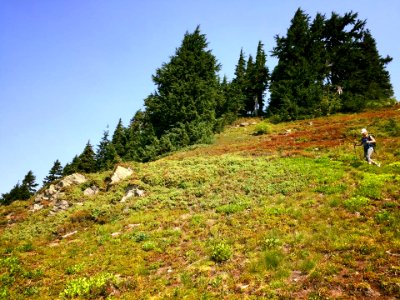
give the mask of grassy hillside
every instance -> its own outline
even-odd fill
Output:
[[[262,299],[396,299],[400,294],[400,188],[400,106],[388,109],[351,115],[342,115],[273,125],[259,119],[240,120],[254,125],[231,127],[216,137],[213,145],[199,145],[146,164],[128,163],[123,166],[133,168],[134,174],[119,184],[111,187],[107,184],[112,172],[86,175],[88,182],[68,189],[64,199],[75,205],[64,212],[49,216],[50,207],[36,212],[29,212],[33,200],[0,207],[0,299]],[[359,130],[366,126],[379,142],[375,158],[383,165],[379,168],[362,162],[362,147],[354,149],[353,142],[360,139]],[[127,188],[134,185],[145,191],[145,195],[120,202]],[[83,196],[83,190],[93,184],[101,189],[97,196]]]

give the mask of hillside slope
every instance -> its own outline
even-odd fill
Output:
[[[67,299],[71,298],[100,299],[355,299],[363,298],[394,299],[400,295],[400,212],[400,109],[396,106],[384,110],[278,124],[268,124],[270,133],[258,135],[253,134],[264,123],[259,119],[241,120],[254,125],[232,126],[216,137],[213,145],[198,145],[146,164],[126,163],[122,166],[133,169],[133,174],[116,184],[110,184],[112,172],[85,175],[87,182],[63,188],[59,199],[69,203],[70,208],[53,213],[54,203],[48,202],[43,209],[33,212],[34,199],[0,207],[0,299]],[[366,127],[378,140],[376,159],[382,163],[382,167],[371,166],[362,161],[362,149],[352,147],[362,127]],[[121,202],[126,192],[133,187],[145,192]],[[100,190],[97,194],[85,196],[83,190],[94,185]]]

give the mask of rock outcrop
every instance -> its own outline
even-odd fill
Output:
[[[56,184],[52,184],[45,190],[43,192],[36,195],[31,211],[37,211],[42,209],[46,206],[52,206],[51,213],[56,213],[60,211],[65,210],[72,205],[65,200],[62,200],[64,193],[65,188],[74,185],[78,185],[87,181],[84,175],[77,173],[70,175],[65,177]]]

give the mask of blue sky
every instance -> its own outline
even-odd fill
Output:
[[[155,90],[151,77],[162,64],[168,61],[180,44],[186,31],[192,32],[199,24],[202,33],[206,35],[210,48],[222,66],[221,74],[231,79],[242,47],[246,55],[255,55],[258,42],[262,41],[268,54],[275,45],[274,35],[284,35],[297,8],[301,8],[313,18],[318,11],[329,17],[332,11],[342,14],[350,11],[359,12],[359,19],[367,19],[367,26],[376,40],[381,56],[391,55],[393,60],[388,67],[396,97],[400,98],[400,45],[398,31],[400,27],[400,0],[377,1],[373,0],[332,1],[326,0],[283,1],[251,0],[112,0],[0,0],[0,193],[6,193],[32,169],[40,185],[57,158],[64,165],[72,160],[73,156],[81,153],[88,140],[96,147],[108,125],[112,134],[119,119],[126,125],[137,110],[141,109],[145,98]],[[271,71],[277,62],[268,55],[267,64]]]

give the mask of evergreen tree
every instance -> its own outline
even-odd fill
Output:
[[[388,56],[384,58],[379,55],[377,48],[375,39],[372,36],[369,30],[366,30],[363,36],[363,38],[360,44],[361,53],[363,54],[363,59],[361,64],[359,65],[362,70],[363,78],[363,87],[364,95],[367,101],[366,106],[373,106],[377,101],[384,105],[393,103],[387,102],[393,95],[393,88],[390,79],[389,73],[385,68],[388,63],[392,61],[392,57]]]
[[[2,195],[0,199],[0,205],[8,205],[17,200],[26,200],[30,198],[36,191],[36,187],[39,185],[36,182],[36,178],[31,170],[25,176],[22,182],[22,184],[17,183],[10,191],[10,192],[3,194]]]
[[[238,100],[234,101],[238,103],[238,110],[242,115],[246,115],[245,105],[246,93],[246,70],[247,66],[243,49],[241,49],[239,57],[238,62],[235,68],[235,77],[233,78],[231,87],[232,93],[226,92],[227,93],[226,97],[231,97],[233,96]]]
[[[263,44],[259,41],[257,49],[257,53],[254,68],[254,74],[252,78],[253,82],[252,85],[254,88],[254,96],[257,103],[258,112],[254,112],[258,115],[262,115],[265,102],[264,99],[265,92],[268,86],[270,76],[268,67],[266,65],[266,55],[263,48]]]
[[[0,199],[0,205],[8,205],[17,200],[22,200],[21,186],[18,182],[10,191],[10,192],[2,194],[2,195]]]
[[[218,105],[217,112],[217,117],[220,118],[220,122],[219,131],[221,131],[225,125],[233,122],[243,110],[243,102],[244,96],[238,85],[233,82],[228,82],[228,81],[225,75],[221,84],[221,90],[223,94],[224,101],[221,107]]]
[[[307,57],[308,55],[307,50],[310,42],[309,31],[309,17],[299,8],[296,12],[292,20],[286,37],[275,36],[277,45],[273,50],[273,56],[278,57],[278,64],[274,69],[271,78],[270,92],[271,94],[268,112],[274,114],[279,114],[283,120],[297,119],[301,115],[308,113],[310,97],[310,84],[312,85],[315,79],[311,70]]]
[[[97,149],[96,156],[96,168],[98,171],[102,171],[112,169],[116,163],[120,160],[116,150],[115,149],[114,144],[112,144],[108,138],[109,133],[108,130],[105,130],[102,139],[99,144]]]
[[[245,87],[245,98],[244,107],[247,115],[248,111],[249,112],[253,113],[254,112],[256,96],[255,77],[256,70],[252,55],[249,55],[248,60],[246,66]]]
[[[59,160],[57,159],[54,163],[52,168],[50,169],[49,174],[49,175],[45,177],[43,181],[43,185],[46,185],[62,177],[63,172],[63,168]]]
[[[121,119],[119,119],[119,121],[115,130],[113,134],[111,142],[113,145],[119,157],[124,157],[126,152],[126,148],[127,140],[124,126]]]
[[[276,37],[276,46],[273,50],[273,55],[280,59],[272,74],[270,87],[271,97],[268,112],[272,114],[278,114],[281,118],[286,120],[309,116],[324,115],[340,110],[344,112],[357,111],[369,106],[381,106],[390,103],[389,98],[393,95],[393,91],[389,75],[385,67],[391,60],[390,56],[382,59],[377,50],[375,41],[369,31],[365,29],[366,22],[358,19],[357,13],[350,12],[341,16],[333,12],[329,19],[318,13],[313,21],[309,24],[309,18],[302,10],[298,9],[288,30],[286,37]]]
[[[93,150],[93,148],[89,140],[83,151],[79,157],[78,156],[79,162],[77,167],[78,171],[86,173],[91,173],[96,172],[96,163],[95,154]]]
[[[38,185],[36,182],[36,177],[31,170],[25,176],[22,182],[22,185],[21,185],[25,191],[24,190],[25,195],[24,199],[27,199],[36,192],[36,188]]]
[[[79,156],[75,155],[71,163],[67,163],[64,168],[63,171],[63,175],[65,176],[70,175],[79,171],[78,169],[80,162]]]
[[[329,65],[329,73],[327,77],[327,81],[334,90],[339,87],[344,92],[341,96],[342,107],[342,111],[358,111],[373,104],[378,106],[387,104],[387,100],[393,95],[393,91],[389,75],[385,68],[387,64],[391,61],[390,57],[382,58],[379,54],[376,47],[376,43],[369,31],[365,29],[366,21],[357,19],[359,14],[350,12],[341,16],[335,13],[325,22],[325,32],[326,48]]]
[[[153,127],[157,138],[176,127],[182,130],[192,123],[206,125],[213,130],[216,121],[215,112],[216,106],[219,100],[218,98],[222,96],[219,84],[217,73],[221,68],[216,59],[207,48],[208,44],[204,35],[200,33],[199,27],[192,33],[186,33],[181,45],[172,57],[169,63],[165,63],[161,68],[157,69],[156,74],[153,78],[158,90],[145,100],[146,113]],[[189,136],[191,144],[198,142],[198,138],[203,139],[203,136],[202,135]],[[200,131],[204,134],[208,134],[211,130],[202,130],[206,128],[202,126]]]
[[[155,158],[157,154],[156,147],[157,149],[158,140],[156,136],[152,125],[146,112],[139,110],[135,114],[131,120],[128,128],[127,135],[127,148],[126,159],[136,161],[140,161],[144,162],[149,161]]]

